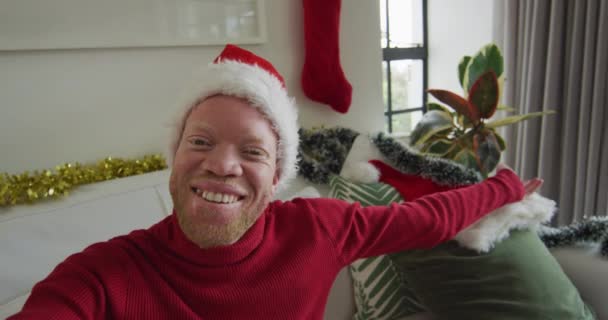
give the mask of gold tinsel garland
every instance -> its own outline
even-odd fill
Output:
[[[70,190],[80,185],[109,180],[117,178],[131,176],[164,169],[167,167],[165,160],[162,155],[147,155],[139,159],[125,159],[108,157],[93,164],[68,163],[57,166],[54,171],[48,170],[28,172],[17,174],[0,173],[0,207],[11,206],[26,203],[32,203],[46,199],[62,197],[68,194]]]

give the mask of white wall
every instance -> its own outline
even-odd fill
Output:
[[[459,94],[463,92],[458,80],[458,64],[463,55],[473,55],[483,46],[493,41],[493,0],[428,0],[429,28],[429,88],[447,89]]]
[[[188,78],[193,67],[210,62],[221,50],[220,46],[201,47],[106,49],[0,52],[0,172],[16,173],[25,170],[49,168],[67,161],[89,162],[108,156],[133,157],[165,151],[167,127],[173,113],[173,101],[178,98],[180,88]],[[315,103],[305,98],[300,88],[300,77],[304,53],[301,1],[265,0],[268,40],[266,44],[246,47],[270,60],[285,77],[288,89],[300,104],[300,122],[303,127],[340,125],[350,127],[361,132],[370,132],[383,130],[382,108],[378,5],[374,0],[344,0],[342,6],[341,44],[342,62],[345,72],[353,87],[353,102],[349,113],[342,115],[331,111],[329,107]]]

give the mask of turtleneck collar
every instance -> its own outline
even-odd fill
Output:
[[[265,227],[265,222],[269,209],[268,207],[258,219],[237,242],[231,245],[204,249],[201,248],[185,236],[178,223],[175,209],[171,215],[148,230],[179,258],[183,259],[195,264],[206,266],[220,266],[234,264],[242,260],[252,253],[259,245],[263,239]]]

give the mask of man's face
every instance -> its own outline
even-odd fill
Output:
[[[246,232],[262,213],[272,198],[278,180],[277,163],[277,138],[268,120],[244,100],[227,96],[214,96],[205,100],[193,109],[186,122],[174,159],[170,181],[170,189],[180,227],[189,239],[203,248],[233,244]]]

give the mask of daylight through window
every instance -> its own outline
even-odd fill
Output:
[[[383,88],[384,110],[386,119],[385,130],[390,133],[407,133],[412,130],[425,111],[428,67],[427,62],[427,0],[379,0],[381,29],[381,43],[383,54],[382,68],[383,72]]]

